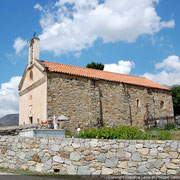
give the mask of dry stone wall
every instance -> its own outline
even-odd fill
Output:
[[[171,93],[168,91],[149,88],[121,83],[99,80],[95,80],[86,78],[82,78],[73,76],[54,73],[48,74],[47,91],[47,115],[48,119],[53,119],[53,116],[59,116],[63,115],[67,117],[69,121],[62,123],[62,127],[71,131],[75,131],[79,127],[82,129],[86,127],[96,127],[101,125],[108,126],[131,125],[144,126],[144,120],[149,119],[160,119],[166,117],[173,116],[173,112],[172,99]],[[165,103],[161,106],[161,103]]]
[[[53,172],[59,170],[59,174],[80,175],[155,175],[180,175],[180,141],[174,141],[170,140],[162,141],[136,140],[110,140],[84,139],[62,138],[64,139],[56,138],[29,138],[6,136],[0,137],[0,167],[8,167],[14,169],[26,169],[31,171],[44,172]]]

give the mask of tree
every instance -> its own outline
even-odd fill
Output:
[[[172,90],[172,96],[174,111],[175,115],[179,115],[180,113],[180,86],[175,86],[177,87],[172,87],[171,92]]]
[[[100,63],[97,63],[93,62],[91,63],[86,65],[86,68],[90,68],[102,70],[104,69],[104,64]]]

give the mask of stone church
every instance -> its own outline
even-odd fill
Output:
[[[170,89],[145,78],[134,76],[110,72],[75,66],[39,60],[39,45],[40,41],[38,38],[34,38],[30,41],[29,48],[29,57],[28,64],[25,70],[19,85],[20,116],[19,123],[20,125],[37,123],[41,121],[53,120],[54,116],[58,118],[60,116],[67,117],[66,121],[61,122],[62,128],[73,131],[77,128],[104,126],[113,126],[124,125],[143,126],[154,120],[165,119],[172,120],[173,114],[172,98]]]

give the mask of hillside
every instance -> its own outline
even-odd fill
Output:
[[[19,114],[9,114],[1,118],[0,119],[0,124],[1,128],[3,126],[14,126],[19,124]]]

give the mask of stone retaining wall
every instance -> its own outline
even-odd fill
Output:
[[[30,125],[24,125],[16,126],[12,126],[0,127],[0,136],[10,136],[8,135],[13,136],[14,136],[18,135],[20,131],[27,129],[31,129],[32,127],[31,123]],[[36,124],[32,125],[34,126],[38,125]]]
[[[56,138],[25,138],[17,136],[4,136],[0,138],[0,167],[8,167],[14,169],[27,169],[31,171],[44,172],[50,172],[59,171],[60,174],[83,175],[119,175],[123,174],[152,175],[171,175],[173,174],[180,175],[180,141],[176,141],[168,140],[164,141],[134,140],[98,140],[62,138],[64,139]]]

